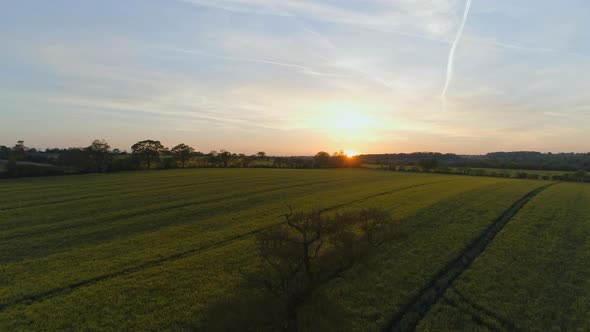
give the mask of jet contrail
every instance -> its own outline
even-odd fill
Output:
[[[464,12],[462,21],[454,41],[451,48],[448,59],[446,78],[445,84],[442,93],[442,97],[445,98],[446,96],[447,90],[449,86],[452,79],[453,73],[453,64],[455,52],[458,44],[461,38],[463,31],[468,15],[471,4],[471,0],[467,0]]]

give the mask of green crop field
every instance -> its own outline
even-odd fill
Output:
[[[419,330],[431,331],[452,330],[560,330],[564,331],[587,330],[590,325],[590,269],[588,263],[590,259],[590,186],[577,184],[560,184],[546,190],[522,209],[510,223],[498,235],[489,247],[443,296],[419,326]]]
[[[236,292],[244,272],[252,269],[258,260],[254,234],[281,222],[288,204],[298,209],[325,208],[329,213],[373,206],[389,211],[398,223],[401,236],[383,246],[367,263],[356,265],[317,290],[341,305],[351,331],[376,331],[398,327],[410,317],[422,330],[502,328],[514,326],[524,329],[553,326],[564,329],[587,327],[590,272],[583,263],[588,261],[590,224],[590,185],[558,184],[545,188],[551,182],[545,181],[348,169],[328,170],[244,169],[197,169],[9,180],[0,180],[0,330],[199,330],[209,306],[217,300]],[[411,303],[422,303],[421,294],[448,272],[451,265],[503,220],[509,221],[470,266],[461,269],[448,288],[424,314],[414,314]],[[316,310],[312,305],[301,310]]]

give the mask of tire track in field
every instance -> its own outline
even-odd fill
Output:
[[[287,186],[273,187],[265,189],[244,193],[230,195],[208,199],[188,202],[149,209],[143,209],[133,212],[122,213],[107,221],[111,223],[122,219],[129,218],[139,217],[153,213],[157,213],[185,207],[194,206],[216,202],[229,199],[250,197],[259,194],[287,189],[291,189],[304,186],[309,186],[319,184],[324,184],[341,181],[341,179],[336,179],[332,180],[327,180],[302,183]],[[81,224],[76,223],[67,225],[65,226],[52,228],[50,227],[32,232],[20,233],[2,237],[0,235],[0,240],[5,241],[42,234],[46,234],[48,232],[56,232],[81,227],[96,225],[104,222],[104,220],[96,220],[98,221]],[[53,223],[47,224],[48,226],[58,224],[64,220]]]
[[[72,283],[66,286],[52,289],[34,294],[29,295],[4,303],[0,303],[0,312],[7,310],[20,304],[28,305],[58,296],[68,294],[80,288],[111,279],[138,272],[170,262],[189,257],[197,253],[210,249],[223,246],[230,243],[244,239],[281,224],[281,223],[259,228],[213,243],[193,248],[187,250],[146,262],[136,266],[109,273]],[[353,204],[365,201],[369,199],[419,187],[447,182],[451,182],[454,180],[445,180],[432,182],[416,184],[362,197],[348,202],[331,206],[322,210],[325,212],[331,211]]]
[[[507,319],[497,314],[483,306],[476,303],[468,299],[462,294],[455,289],[450,289],[459,299],[473,310],[475,312],[471,312],[464,309],[460,308],[459,304],[452,299],[443,294],[442,298],[450,305],[457,308],[459,310],[472,317],[481,324],[489,328],[493,331],[498,331],[498,326],[493,326],[488,323],[484,322],[478,314],[480,313],[493,319],[499,323],[499,325],[507,331],[519,331],[519,329],[511,322]]]
[[[417,295],[412,298],[402,307],[400,311],[393,316],[382,330],[385,331],[414,331],[417,325],[420,321],[440,299],[453,283],[471,264],[479,255],[483,253],[489,244],[508,222],[513,219],[520,210],[533,198],[551,186],[557,183],[552,183],[533,190],[518,200],[490,225],[462,252],[444,268],[436,274],[426,286],[421,289]]]
[[[466,309],[462,308],[459,303],[451,299],[444,294],[441,298],[441,302],[470,317],[478,325],[486,328],[490,331],[501,331],[497,326],[492,324],[485,321],[478,315],[471,312]]]

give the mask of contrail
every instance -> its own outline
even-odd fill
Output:
[[[458,44],[461,38],[463,31],[468,15],[472,0],[467,0],[461,24],[451,48],[448,59],[446,78],[445,84],[442,93],[442,97],[445,98],[449,86],[452,79],[453,73],[453,65],[455,52]]]

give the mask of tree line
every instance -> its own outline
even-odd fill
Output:
[[[590,153],[545,153],[526,151],[517,151],[515,152],[495,152],[482,155],[467,155],[445,154],[430,152],[404,153],[396,154],[373,154],[361,156],[362,162],[366,164],[391,165],[398,166],[415,166],[420,167],[425,161],[429,162],[433,160],[439,165],[458,168],[482,168],[505,169],[534,170],[549,170],[575,172],[582,170],[590,173]]]
[[[149,139],[140,141],[132,145],[130,152],[113,149],[108,142],[103,139],[96,139],[88,147],[73,147],[64,149],[54,148],[49,148],[43,151],[25,146],[24,141],[19,141],[12,147],[0,146],[0,175],[11,177],[59,175],[81,173],[98,173],[141,170],[183,168],[228,167],[308,168],[327,168],[360,167],[359,158],[346,156],[342,151],[331,154],[322,151],[311,157],[291,157],[269,156],[263,151],[258,152],[252,156],[241,153],[232,153],[224,149],[207,153],[199,152],[193,147],[184,143],[178,144],[171,148],[167,148],[158,140]],[[3,163],[5,171],[1,172]]]

